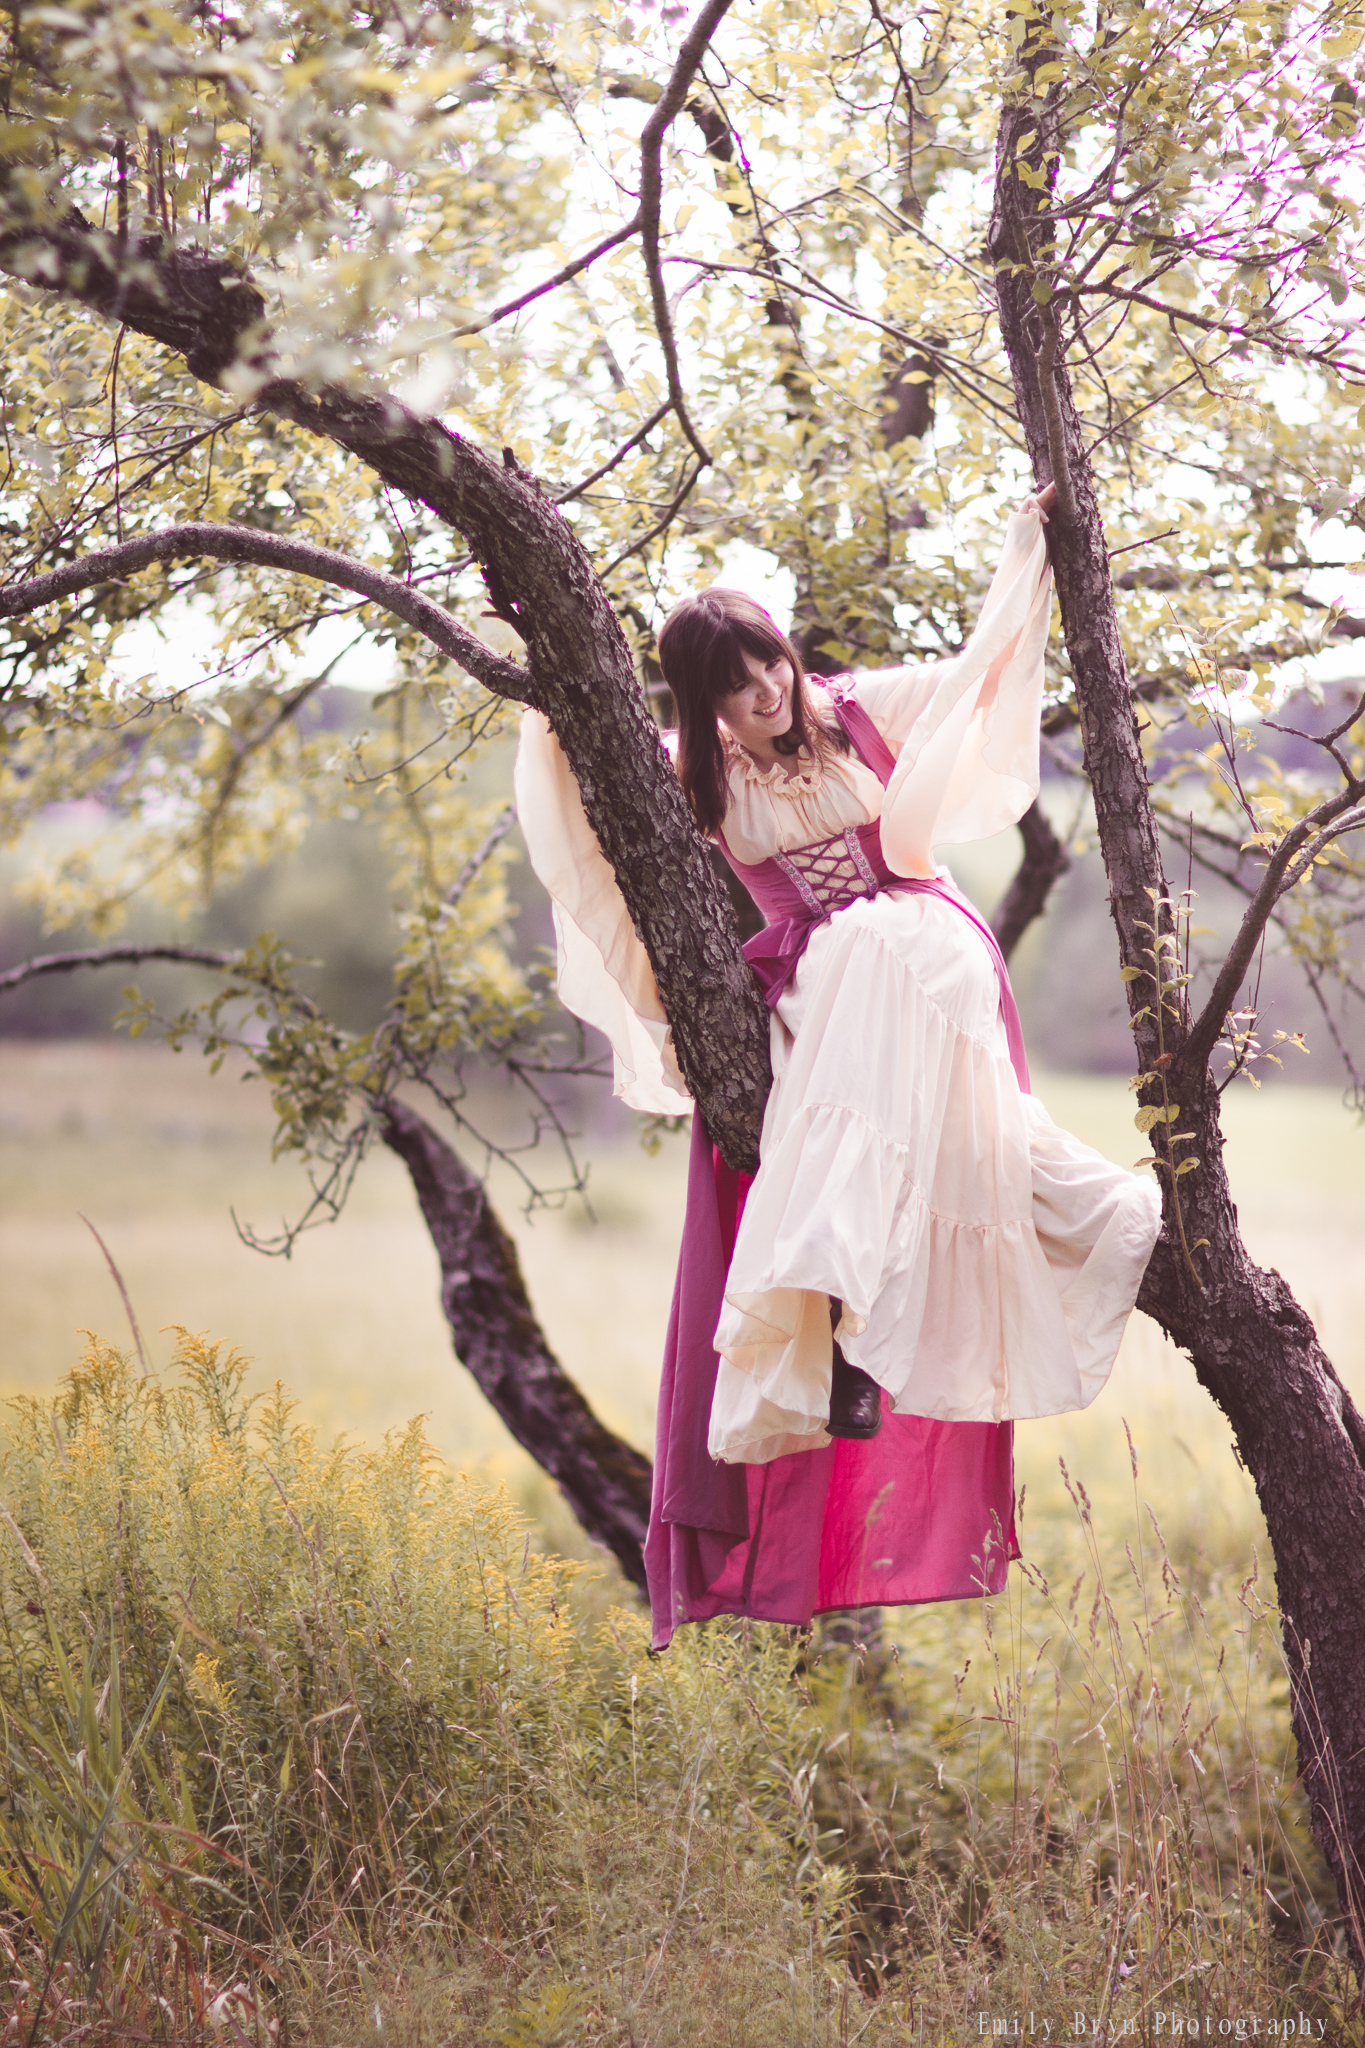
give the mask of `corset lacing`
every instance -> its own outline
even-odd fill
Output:
[[[856,827],[850,826],[842,833],[811,845],[773,854],[772,859],[798,891],[803,902],[815,917],[824,919],[853,898],[876,896],[882,884],[868,859]]]

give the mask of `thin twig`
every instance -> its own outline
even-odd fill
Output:
[[[700,478],[705,464],[699,459],[669,504],[660,520],[634,543],[619,554],[599,572],[602,582],[624,562],[640,552],[655,538],[666,530]]]
[[[607,253],[635,235],[641,228],[641,215],[639,210],[627,223],[602,240],[583,256],[574,260],[548,279],[494,310],[484,318],[453,330],[449,338],[457,339],[479,333],[511,316],[541,297],[569,282]]]
[[[117,388],[119,361],[122,341],[126,328],[120,325],[115,341],[111,360],[110,381],[110,438],[112,453],[114,488],[114,504],[117,538],[121,541],[123,537],[122,512],[122,500],[120,482],[120,463],[117,416]]]
[[[404,620],[496,694],[527,702],[530,681],[521,665],[497,654],[438,603],[402,579],[336,551],[243,526],[194,522],[180,525],[92,553],[45,574],[0,587],[0,618],[24,615],[93,585],[118,581],[152,563],[202,555],[232,564],[274,567],[356,592]]]
[[[453,907],[459,902],[465,891],[502,840],[516,823],[516,808],[509,803],[495,822],[483,841],[461,870],[455,882],[442,900],[446,907]]]
[[[0,975],[0,994],[16,988],[33,979],[83,968],[98,968],[114,965],[135,965],[154,960],[197,965],[220,971],[237,969],[242,962],[239,954],[186,946],[164,945],[128,945],[88,949],[35,957]]]
[[[561,505],[571,502],[580,496],[614,469],[662,420],[672,410],[673,402],[670,398],[657,408],[636,432],[603,464],[577,485],[557,496],[555,502]]]
[[[1261,328],[1207,316],[1156,298],[1140,290],[1123,288],[1103,280],[1079,288],[1088,295],[1104,296],[1141,305],[1167,318],[1174,328],[1176,322],[1192,325],[1206,332],[1230,335],[1254,345],[1275,350],[1294,360],[1350,367],[1350,358],[1342,354],[1340,343],[1334,348],[1310,349],[1297,344],[1286,335],[1271,328]]]
[[[780,278],[781,290],[843,314],[888,336],[907,348],[922,352],[944,378],[997,416],[997,422],[1014,419],[1011,386],[980,365],[967,366],[960,359],[895,322],[887,321],[855,304],[787,258],[781,259],[789,271],[796,267],[805,283],[786,273]],[[751,277],[772,284],[772,272],[766,267],[681,255],[663,258],[665,264],[686,265],[709,275],[732,274]],[[972,378],[998,386],[1002,396],[997,400],[986,391],[972,389]],[[1015,439],[1015,445],[1023,447],[1022,440]]]
[[[732,0],[707,0],[684,41],[666,88],[642,130],[639,216],[643,253],[650,289],[655,325],[664,355],[670,398],[682,430],[702,466],[709,466],[712,457],[690,420],[683,392],[674,331],[662,273],[659,244],[662,185],[662,139],[681,108],[714,31],[729,8]]]
[[[1179,527],[1172,527],[1162,532],[1108,551],[1109,559],[1113,560],[1120,555],[1155,543],[1179,532]]]
[[[1208,1060],[1267,923],[1281,897],[1294,886],[1318,856],[1339,834],[1365,826],[1365,807],[1360,803],[1363,785],[1357,784],[1315,807],[1285,836],[1270,858],[1261,883],[1244,914],[1241,925],[1205,1006],[1178,1055],[1182,1066],[1192,1074],[1201,1070]]]

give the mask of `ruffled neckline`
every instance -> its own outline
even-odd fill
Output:
[[[790,774],[782,761],[775,762],[771,768],[764,769],[749,751],[722,725],[719,733],[729,769],[738,768],[744,781],[777,795],[796,796],[812,794],[823,782],[824,765],[820,755],[803,746],[795,757],[802,766]]]

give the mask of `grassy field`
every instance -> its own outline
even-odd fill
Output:
[[[82,1327],[124,1341],[123,1308],[81,1211],[97,1226],[123,1271],[154,1358],[169,1358],[175,1323],[225,1339],[253,1359],[251,1385],[284,1381],[318,1429],[372,1441],[421,1411],[436,1445],[457,1465],[497,1470],[519,1488],[531,1477],[525,1460],[453,1357],[438,1304],[435,1261],[402,1167],[381,1149],[368,1161],[342,1222],[306,1236],[289,1261],[262,1258],[239,1242],[231,1212],[263,1231],[299,1205],[298,1171],[269,1163],[270,1110],[263,1091],[158,1047],[60,1041],[0,1044],[0,1394],[48,1391],[77,1354]],[[686,1140],[671,1140],[651,1159],[624,1130],[593,1152],[591,1215],[581,1199],[528,1223],[506,1183],[497,1190],[502,1214],[517,1236],[536,1307],[564,1363],[612,1427],[650,1448],[658,1367],[682,1211]],[[1254,1255],[1283,1271],[1312,1315],[1348,1384],[1365,1395],[1365,1137],[1327,1091],[1272,1086],[1227,1097],[1228,1157],[1244,1230]],[[1134,1317],[1113,1383],[1088,1414],[1020,1428],[1020,1469],[1036,1508],[1059,1504],[1058,1455],[1098,1494],[1128,1476],[1121,1417],[1153,1454],[1148,1479],[1164,1510],[1212,1533],[1223,1522],[1240,1542],[1252,1511],[1219,1416],[1152,1325]],[[1109,1078],[1043,1076],[1037,1085],[1054,1115],[1109,1156],[1127,1164],[1139,1154],[1125,1084]]]
[[[1032,2011],[1155,2042],[1202,2010],[1241,2024],[1308,2008],[1341,2043],[1361,2040],[1323,1914],[1334,1907],[1296,1787],[1270,1577],[1256,1503],[1218,1415],[1153,1327],[1135,1317],[1113,1383],[1086,1414],[1019,1429],[1025,1561],[1002,1598],[897,1613],[871,1656],[824,1637],[797,1670],[784,1631],[685,1630],[667,1659],[647,1659],[643,1619],[606,1573],[537,1561],[504,1494],[482,1492],[478,1476],[502,1476],[571,1548],[573,1531],[449,1352],[429,1245],[401,1167],[377,1153],[340,1225],[305,1238],[287,1265],[241,1245],[230,1212],[263,1229],[298,1207],[298,1176],[269,1164],[270,1111],[261,1093],[157,1048],[69,1043],[0,1046],[0,1393],[51,1396],[91,1328],[126,1346],[123,1309],[82,1210],[120,1262],[158,1370],[183,1386],[198,1354],[168,1327],[208,1331],[251,1356],[246,1392],[282,1381],[323,1443],[252,1440],[207,1406],[194,1425],[195,1514],[182,1514],[181,1463],[136,1375],[91,1352],[58,1429],[44,1411],[16,1420],[7,1484],[48,1577],[41,1606],[14,1551],[8,1627],[24,1652],[0,1684],[0,1703],[44,1663],[48,1616],[82,1653],[81,1699],[107,1701],[115,1672],[84,1616],[118,1612],[129,1707],[165,1658],[164,1620],[192,1590],[204,1653],[184,1660],[166,1716],[161,1776],[130,1795],[110,1859],[143,1856],[108,1955],[107,2012],[143,2015],[164,1993],[201,2015],[166,2037],[198,2047],[210,1998],[239,1997],[243,2015],[292,2010],[297,2038],[343,2048],[707,2041],[743,2048],[965,2041]],[[565,1363],[609,1422],[647,1447],[683,1196],[684,1144],[650,1158],[620,1129],[593,1158],[594,1221],[580,1201],[528,1225],[500,1186],[540,1315]],[[1365,1139],[1327,1093],[1288,1088],[1229,1100],[1229,1160],[1250,1247],[1291,1279],[1357,1394],[1365,1394]],[[205,1947],[194,1986],[164,1936],[158,1787],[212,1763],[192,1797],[251,1852],[247,1949]],[[32,1845],[58,1810],[78,1813],[52,1871],[75,1871],[105,1790],[77,1783],[62,1715],[25,1735],[25,1811],[7,1824]],[[1038,1084],[1054,1115],[1120,1162],[1139,1153],[1122,1082],[1052,1076]],[[419,1411],[444,1457],[476,1478],[445,1491],[424,1476],[412,1437],[336,1463],[321,1448],[337,1433],[370,1445]],[[296,1754],[341,1783],[354,1736],[378,1806],[320,1813]],[[310,1864],[309,1911],[272,1933],[278,1844]],[[407,1872],[399,1890],[352,1891],[399,1808]],[[460,1733],[414,1761],[407,1672],[442,1710],[419,1727]],[[74,1960],[51,1995],[73,2024],[96,2018]],[[40,1946],[56,1879],[15,1918]]]

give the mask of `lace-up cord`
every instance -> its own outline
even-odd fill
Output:
[[[876,896],[881,885],[867,857],[855,826],[841,834],[813,845],[775,854],[773,858],[814,916],[823,919],[855,896]]]

